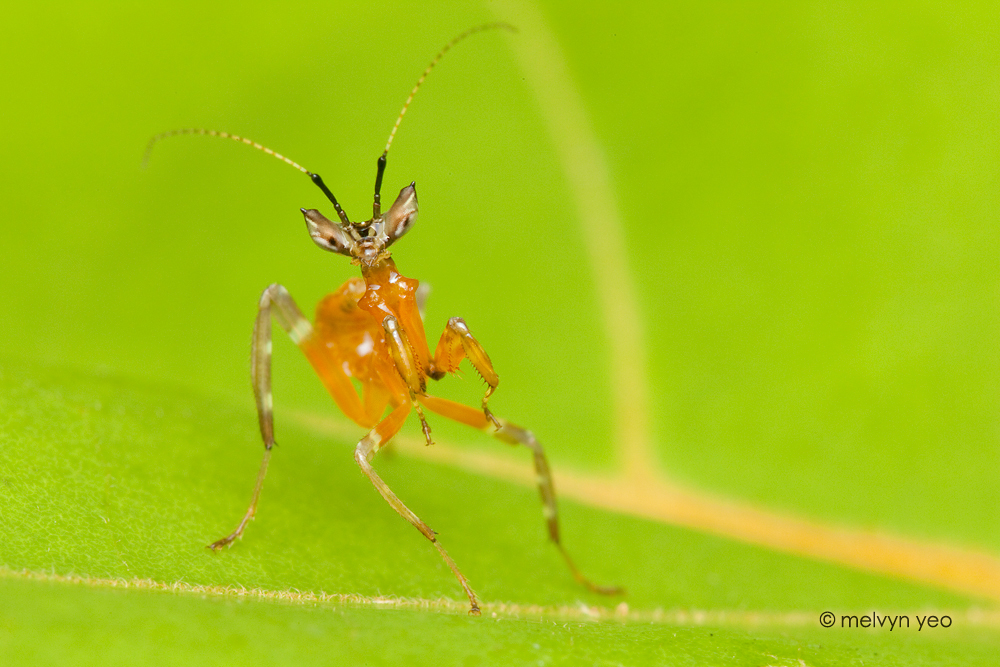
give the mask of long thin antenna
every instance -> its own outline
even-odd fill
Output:
[[[147,145],[142,162],[142,168],[145,169],[148,165],[153,149],[157,143],[167,138],[183,135],[197,135],[210,136],[228,139],[245,144],[274,157],[304,173],[310,174],[309,170],[287,157],[248,138],[222,131],[200,128],[183,128],[165,132],[152,137]]]
[[[142,162],[142,169],[147,168],[153,149],[157,143],[167,138],[183,135],[193,135],[210,136],[228,139],[244,144],[261,151],[278,159],[310,177],[314,184],[316,184],[332,203],[339,217],[344,224],[350,224],[349,219],[332,193],[325,184],[319,175],[308,170],[304,167],[291,159],[251,139],[223,131],[201,128],[183,128],[165,132],[152,137],[147,145]]]
[[[515,33],[517,29],[508,23],[500,22],[494,22],[473,27],[458,35],[445,45],[429,64],[417,81],[405,103],[390,133],[383,153],[383,157],[388,153],[396,133],[414,97],[428,75],[445,54],[455,45],[471,35],[487,30],[498,29],[505,29]]]

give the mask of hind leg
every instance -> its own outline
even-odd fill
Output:
[[[522,445],[532,452],[538,487],[541,498],[549,536],[565,560],[574,578],[593,592],[610,595],[620,594],[624,591],[619,587],[607,587],[594,584],[580,572],[561,543],[557,507],[557,502],[549,466],[543,447],[530,431],[477,409],[444,399],[425,395],[420,397],[420,401],[430,410],[443,416],[486,432],[511,445]]]
[[[410,411],[412,405],[407,401],[397,407],[363,438],[359,442],[355,451],[355,460],[363,472],[390,506],[413,526],[433,544],[463,588],[470,601],[470,614],[478,616],[480,612],[476,597],[468,581],[451,558],[438,541],[435,532],[412,512],[395,494],[373,469],[370,462],[376,453],[398,432]]]
[[[241,536],[246,526],[254,516],[274,444],[273,403],[271,388],[271,317],[272,313],[282,327],[296,343],[310,336],[313,329],[285,288],[278,284],[272,284],[262,294],[252,336],[251,361],[251,376],[261,433],[265,448],[265,452],[257,477],[250,505],[236,529],[231,533],[208,546],[215,551],[229,545]]]

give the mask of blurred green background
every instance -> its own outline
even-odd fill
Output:
[[[610,167],[647,341],[653,436],[665,474],[695,487],[829,522],[1000,552],[1000,429],[998,111],[1000,88],[1000,19],[991,4],[772,3],[763,5],[627,3],[605,6],[542,2],[540,10],[562,49]],[[0,184],[1,369],[7,366],[8,437],[20,436],[38,410],[22,383],[51,383],[86,396],[87,377],[114,378],[106,403],[146,386],[185,403],[178,416],[204,402],[233,421],[196,483],[235,499],[217,512],[235,518],[249,489],[258,454],[248,377],[249,332],[262,288],[281,281],[306,310],[357,270],[309,242],[297,207],[330,208],[302,174],[231,142],[184,136],[159,145],[146,172],[138,167],[148,137],[174,127],[207,126],[252,137],[322,174],[350,215],[367,215],[375,161],[406,93],[430,57],[456,32],[499,16],[517,24],[516,8],[468,3],[294,4],[40,4],[9,6],[0,33]],[[433,343],[448,317],[461,314],[486,346],[504,381],[491,405],[537,432],[557,468],[612,472],[616,464],[607,338],[563,166],[513,51],[521,37],[493,32],[472,38],[442,61],[411,108],[390,155],[385,192],[417,181],[421,221],[393,252],[402,272],[433,285],[426,324]],[[704,550],[734,559],[706,569],[729,590],[685,594],[676,570],[656,568],[677,545],[664,528],[602,516],[596,521],[641,555],[601,568],[602,577],[628,579],[645,566],[652,590],[626,581],[643,605],[806,608],[809,600],[787,595],[787,563],[737,575],[747,563],[720,540]],[[319,451],[338,476],[354,479],[349,448],[282,438],[281,410],[336,411],[292,344],[275,341],[275,395],[281,451]],[[6,566],[127,576],[108,563],[87,569],[86,540],[59,565],[40,556],[30,524],[7,520],[0,552]],[[884,594],[882,583],[861,578],[846,601],[965,604],[932,591]],[[491,588],[493,598],[557,602],[579,594],[561,591]],[[438,394],[475,401],[481,388],[469,372],[465,381],[446,380]],[[441,439],[491,449],[492,443],[435,420]],[[531,538],[546,555],[531,493],[521,491]],[[403,573],[380,588],[383,593],[427,594]],[[4,445],[7,475],[17,479],[28,456]],[[58,448],[62,431],[44,428],[33,446]],[[594,536],[580,541],[599,570],[604,548]],[[444,474],[429,498],[466,485]],[[741,589],[743,577],[775,584],[768,593]],[[823,574],[828,593],[846,587],[840,572]],[[400,527],[400,539],[417,555],[427,548]],[[239,583],[292,586],[281,574]],[[332,574],[342,593],[367,582]],[[473,582],[485,589],[496,572],[487,563]],[[454,596],[446,577],[431,590]],[[589,532],[580,508],[575,532]],[[16,508],[16,483],[3,497]],[[185,576],[164,564],[159,575]]]

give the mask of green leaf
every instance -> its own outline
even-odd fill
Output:
[[[203,546],[229,529],[244,508],[259,454],[252,407],[235,408],[183,391],[143,386],[113,377],[95,378],[7,363],[0,377],[0,405],[6,454],[2,469],[4,519],[0,540],[5,567],[6,622],[19,630],[6,636],[12,650],[41,661],[47,652],[88,644],[82,635],[114,636],[113,651],[149,651],[162,632],[173,647],[171,661],[212,663],[215,658],[196,647],[223,644],[236,656],[272,656],[276,662],[312,650],[295,640],[263,650],[267,632],[309,628],[325,637],[338,636],[344,627],[365,627],[361,637],[396,636],[383,659],[421,647],[427,656],[473,657],[492,643],[538,644],[539,659],[560,655],[568,642],[611,659],[626,641],[633,656],[686,655],[703,651],[720,659],[736,646],[747,661],[767,654],[794,657],[816,640],[817,601],[833,610],[961,610],[969,604],[959,597],[711,537],[563,503],[567,543],[588,573],[601,581],[621,581],[629,590],[627,604],[640,612],[591,627],[592,606],[608,603],[578,587],[546,540],[533,491],[398,456],[379,462],[386,481],[423,517],[430,521],[485,601],[490,632],[469,644],[460,588],[432,548],[382,501],[352,463],[351,442],[287,425],[267,482],[260,514],[236,547],[216,555]],[[324,591],[376,598],[401,596],[428,602],[368,601],[365,606],[427,606],[423,612],[380,612],[308,596]],[[719,636],[673,627],[685,619],[648,615],[656,609],[723,611],[701,622],[721,626]],[[92,590],[112,586],[174,591],[181,595],[161,611],[162,596],[110,594]],[[233,588],[254,597],[287,599],[292,606],[253,602],[246,618]],[[781,640],[780,634],[748,634],[747,628],[759,622],[797,633],[794,640]],[[988,640],[963,626],[953,635],[974,637],[961,648],[973,657]],[[876,634],[860,642],[868,650],[898,648],[893,641]],[[54,626],[47,610],[69,608],[78,621]],[[933,654],[937,638],[909,646],[910,658]],[[27,586],[39,575],[64,584],[62,588]],[[366,656],[352,641],[335,648],[345,655]],[[679,631],[684,639],[664,650],[664,633]],[[121,616],[136,626],[134,633],[115,634]],[[224,597],[208,607],[196,598],[206,595]],[[803,618],[784,618],[787,610],[810,610]],[[409,628],[410,640],[393,634],[397,624]],[[452,637],[442,649],[434,638],[439,631]],[[169,638],[193,635],[199,639],[190,645]],[[960,625],[971,623],[969,615],[955,612]],[[852,639],[850,630],[836,630],[834,637]]]

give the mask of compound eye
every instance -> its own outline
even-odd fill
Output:
[[[318,246],[326,250],[352,257],[352,251],[355,245],[353,239],[338,225],[323,216],[317,209],[300,209],[304,216],[310,236]]]
[[[399,195],[389,210],[384,216],[385,225],[383,231],[387,238],[386,246],[390,245],[407,232],[417,220],[418,206],[414,182],[400,191]]]

